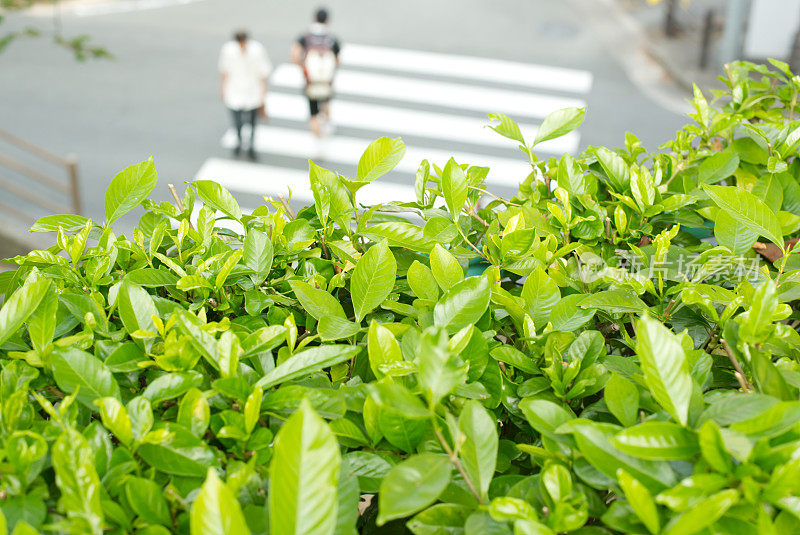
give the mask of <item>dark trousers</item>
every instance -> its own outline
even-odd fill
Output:
[[[237,110],[231,109],[235,129],[237,134],[238,142],[238,146],[242,148],[242,128],[245,123],[249,124],[251,128],[250,133],[250,141],[249,148],[254,149],[253,145],[255,133],[256,120],[257,116],[258,108],[250,110]]]

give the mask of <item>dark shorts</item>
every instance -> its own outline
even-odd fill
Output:
[[[310,114],[312,117],[318,115],[320,111],[321,106],[329,102],[331,99],[309,99],[309,104]]]

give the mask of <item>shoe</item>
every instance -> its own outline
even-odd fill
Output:
[[[335,126],[331,123],[330,122],[326,122],[321,125],[321,130],[324,136],[331,136],[336,130]]]
[[[257,154],[254,149],[249,149],[247,153],[248,158],[252,161],[257,161],[258,157]]]
[[[239,157],[239,156],[241,152],[241,145],[239,145],[235,147],[232,152],[234,157]]]

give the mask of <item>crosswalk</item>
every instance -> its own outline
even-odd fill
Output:
[[[406,143],[406,156],[392,172],[359,191],[359,202],[366,205],[394,200],[409,201],[414,199],[413,176],[423,158],[442,166],[452,155],[458,162],[490,167],[487,184],[494,193],[510,195],[531,170],[513,142],[488,129],[487,113],[505,113],[516,120],[526,138],[532,140],[540,121],[553,111],[567,107],[583,107],[593,82],[593,75],[587,71],[493,59],[353,44],[344,45],[330,113],[335,133],[319,141],[308,130],[308,104],[302,92],[304,82],[300,68],[291,64],[280,64],[272,74],[267,102],[269,121],[256,127],[254,146],[260,157],[257,163],[214,156],[204,162],[195,177],[216,180],[232,192],[246,195],[274,197],[292,190],[292,199],[306,203],[314,200],[308,184],[308,159],[346,175],[352,175],[361,155],[370,142],[381,136],[402,137]],[[576,132],[543,143],[535,149],[542,156],[577,152],[580,142],[580,132]],[[232,149],[238,141],[232,128],[222,135],[221,147]]]

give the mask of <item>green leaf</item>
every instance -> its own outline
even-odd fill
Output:
[[[386,375],[382,369],[395,363],[404,361],[400,346],[391,331],[373,320],[370,325],[368,333],[368,353],[370,366],[375,376],[379,379]]]
[[[522,411],[526,419],[534,429],[542,435],[551,439],[556,440],[564,437],[556,432],[559,427],[575,419],[575,415],[565,407],[544,399],[536,399],[528,398],[521,401],[519,407]]]
[[[351,277],[350,286],[356,319],[359,323],[366,314],[379,305],[388,296],[395,284],[397,264],[393,255],[385,240],[371,247],[358,261]]]
[[[190,529],[192,535],[249,535],[250,531],[247,525],[238,501],[226,484],[219,479],[214,469],[209,468],[204,482],[196,499],[192,504],[190,516]]]
[[[686,535],[702,531],[713,524],[724,515],[726,511],[739,501],[739,492],[734,489],[728,489],[719,492],[703,500],[696,503],[689,509],[669,523],[663,531],[664,535]]]
[[[404,155],[406,148],[401,138],[392,139],[387,137],[381,137],[370,144],[360,158],[357,169],[357,180],[364,182],[370,182],[392,170],[400,161]]]
[[[800,402],[794,401],[785,401],[779,403],[767,410],[748,419],[736,422],[730,425],[730,429],[744,434],[754,439],[767,438],[778,436],[784,433],[800,422]]]
[[[406,523],[408,530],[415,535],[464,535],[464,529],[463,528],[472,508],[462,505],[447,503],[441,503],[432,506],[419,513]]]
[[[482,276],[468,278],[455,285],[442,296],[434,308],[434,321],[435,325],[456,331],[479,320],[488,308],[491,292],[487,279]]]
[[[622,451],[639,458],[653,460],[687,460],[693,458],[699,451],[698,439],[696,433],[677,424],[670,422],[663,422],[649,421],[626,429],[617,434],[613,443]]]
[[[540,371],[532,357],[523,353],[523,352],[510,345],[502,345],[491,350],[490,355],[496,360],[512,366],[528,374],[540,374]]]
[[[430,331],[423,334],[419,343],[419,348],[417,357],[418,369],[418,380],[429,402],[429,406],[433,408],[442,398],[450,393],[458,386],[466,382],[468,368],[466,364],[460,357],[450,350],[446,334],[442,331],[435,333]]]
[[[703,189],[720,209],[725,210],[735,219],[749,229],[767,238],[783,250],[784,246],[780,224],[774,212],[762,201],[751,193],[738,187],[728,186],[715,186],[703,185]]]
[[[308,401],[304,399],[299,410],[292,415],[281,428],[275,439],[270,469],[269,505],[271,535],[327,535],[332,534],[336,525],[338,503],[336,495],[341,461],[339,450],[335,437],[326,424],[313,410]]]
[[[94,456],[86,439],[79,433],[71,428],[60,434],[52,447],[52,463],[55,474],[55,482],[61,493],[58,503],[58,510],[71,519],[79,521],[79,525],[85,528],[84,532],[99,535],[103,533],[104,517],[100,501],[102,489],[101,483],[92,460]]]
[[[338,364],[356,356],[361,348],[345,345],[322,345],[308,348],[294,355],[270,371],[256,383],[265,390],[282,383],[331,366]]]
[[[579,450],[590,464],[600,472],[613,479],[616,475],[617,470],[621,468],[637,479],[652,492],[658,492],[668,487],[674,486],[676,482],[675,474],[667,462],[652,461],[639,459],[625,453],[617,448],[613,443],[614,436],[619,432],[620,428],[611,424],[599,423],[581,419],[576,419],[569,422],[562,430],[572,432]]]
[[[698,171],[698,179],[701,184],[714,184],[733,175],[739,166],[739,156],[734,150],[725,150],[714,154],[704,159],[700,165]]]
[[[74,347],[57,348],[52,352],[50,364],[53,376],[60,389],[67,394],[72,394],[79,388],[77,399],[89,408],[94,410],[94,401],[100,398],[111,397],[119,399],[121,395],[119,387],[113,375],[104,362],[101,361],[91,354]]]
[[[431,269],[415,259],[407,271],[406,277],[409,285],[416,296],[421,299],[426,299],[430,301],[437,301],[439,296],[439,287]]]
[[[466,172],[461,168],[452,157],[447,163],[442,171],[441,182],[441,188],[444,199],[448,209],[454,221],[457,223],[465,202],[468,196],[468,187]]]
[[[579,304],[580,308],[589,309],[594,308],[614,313],[640,313],[648,309],[647,305],[632,292],[621,290],[605,290],[586,296]]]
[[[170,526],[172,520],[167,503],[164,497],[164,492],[160,485],[151,480],[138,477],[131,477],[125,484],[125,494],[129,503],[134,511],[141,519],[150,524],[160,524],[166,526]],[[224,532],[201,531],[200,533],[226,533]],[[193,507],[198,507],[196,500]],[[202,490],[200,496],[204,495]]]
[[[437,243],[431,251],[430,258],[430,269],[435,280],[438,285],[443,291],[447,291],[456,284],[464,279],[464,273],[463,269],[456,258],[449,252]]]
[[[195,370],[190,370],[186,372],[175,372],[162,375],[151,381],[143,391],[141,395],[155,405],[164,401],[181,396],[188,391],[193,388],[199,387],[203,381],[203,377],[201,373]]]
[[[95,400],[95,404],[99,409],[103,425],[114,434],[119,441],[128,446],[132,445],[134,439],[131,426],[131,422],[127,410],[118,399],[111,397],[106,397]]]
[[[128,167],[114,177],[107,188],[105,198],[105,213],[107,226],[129,212],[143,201],[150,194],[157,184],[158,177],[152,155],[148,160]]]
[[[646,382],[656,401],[682,425],[686,425],[692,392],[692,379],[689,371],[685,353],[677,337],[660,323],[645,316],[637,324],[637,350]]]
[[[49,288],[28,320],[28,332],[32,345],[40,354],[53,340],[58,319],[57,316],[59,301],[55,292]],[[102,321],[102,317],[97,319]]]
[[[698,442],[703,457],[710,466],[715,470],[722,473],[730,473],[733,468],[731,457],[725,448],[724,440],[721,434],[719,426],[712,420],[706,420],[698,431]]]
[[[158,316],[158,312],[151,296],[141,287],[127,280],[123,280],[119,288],[117,300],[118,312],[123,324],[128,332],[132,333],[138,330],[156,332],[157,330],[153,321],[153,316]]]
[[[190,183],[197,189],[198,195],[205,205],[214,210],[221,212],[227,216],[240,222],[243,214],[238,204],[231,194],[219,184],[213,181],[207,180],[196,180]]]
[[[760,234],[737,220],[727,211],[719,209],[716,214],[714,222],[714,235],[719,244],[731,250],[734,254],[741,255],[746,253],[753,245]]]
[[[659,532],[660,526],[660,521],[656,505],[648,489],[635,478],[622,469],[617,470],[617,479],[623,491],[628,502],[633,510],[651,534],[655,535]]]
[[[345,319],[335,316],[323,316],[319,321],[317,330],[322,341],[330,341],[350,338],[356,335],[362,329],[361,325]]]
[[[533,145],[552,139],[560,137],[578,128],[581,124],[585,115],[586,108],[578,108],[572,107],[558,110],[549,114],[543,121],[537,131],[536,137]]]
[[[17,331],[34,312],[42,301],[50,286],[50,280],[41,278],[28,278],[21,288],[16,291],[5,302],[0,310],[0,346]]]
[[[488,125],[491,129],[503,136],[524,145],[525,143],[523,136],[516,122],[506,115],[498,113],[489,113],[488,118],[492,121],[499,121],[499,124],[495,125]]]
[[[459,454],[464,468],[471,481],[483,498],[487,499],[487,493],[495,471],[499,441],[497,436],[496,421],[477,400],[468,400],[464,406],[458,420],[458,430],[464,437]]]
[[[347,320],[345,312],[340,303],[334,296],[323,290],[316,288],[305,282],[298,280],[292,280],[288,282],[298,300],[309,315],[319,320],[325,316],[331,316]]]
[[[610,411],[624,426],[629,427],[635,425],[639,407],[639,395],[638,388],[629,380],[613,372],[611,377],[604,386],[604,397],[606,405]]]
[[[555,330],[567,332],[575,331],[590,321],[594,316],[596,312],[594,309],[586,309],[579,307],[586,296],[585,294],[571,294],[563,297],[554,305],[550,311],[549,320]]]
[[[146,442],[140,445],[137,451],[144,461],[153,467],[168,474],[191,477],[203,477],[209,468],[216,465],[216,460],[213,449],[208,446],[200,439],[195,436],[187,429],[175,423],[165,423],[161,428],[168,434],[169,438],[159,443]]]
[[[242,263],[247,267],[253,270],[256,276],[254,282],[259,283],[263,282],[267,277],[272,266],[273,258],[273,246],[269,237],[266,233],[256,229],[249,229],[243,243],[243,248]]]
[[[416,225],[406,222],[382,222],[368,227],[360,234],[377,242],[385,238],[391,247],[403,247],[418,252],[429,253],[435,243],[424,236],[423,229]]]
[[[179,280],[178,276],[171,272],[161,269],[145,267],[131,271],[126,274],[126,279],[132,283],[143,287],[158,288],[166,286],[175,286]]]
[[[90,221],[87,217],[74,214],[62,214],[58,215],[51,215],[42,217],[36,221],[29,232],[58,232],[60,227],[66,233],[76,232],[84,228],[85,224]]]
[[[391,470],[382,483],[378,494],[379,502],[379,510],[377,525],[381,526],[388,521],[409,516],[433,504],[449,483],[452,466],[446,455],[430,453],[424,453],[420,455],[414,455],[396,466]]]
[[[534,272],[528,276],[523,286],[522,293],[526,308],[533,320],[537,330],[543,329],[546,325],[550,317],[550,313],[561,297],[560,290],[558,286],[552,278],[547,275],[541,266],[537,266]]]
[[[630,171],[626,163],[619,155],[612,151],[603,147],[595,149],[595,155],[609,182],[613,189],[620,193],[624,193],[628,187],[630,180]]]

